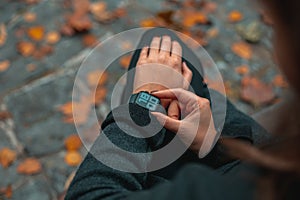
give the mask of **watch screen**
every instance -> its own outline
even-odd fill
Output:
[[[141,92],[138,96],[136,100],[136,103],[139,105],[152,111],[156,110],[157,106],[160,102],[161,101],[157,98],[147,93]]]

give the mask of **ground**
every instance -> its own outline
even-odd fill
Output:
[[[102,41],[112,35],[134,28],[152,26],[165,26],[187,34],[202,44],[216,64],[222,75],[226,88],[227,96],[239,109],[250,115],[270,105],[280,101],[280,95],[287,86],[274,61],[271,22],[259,6],[246,0],[184,1],[180,0],[128,0],[90,1],[84,1],[58,0],[52,1],[40,0],[21,0],[17,1],[3,0],[0,3],[0,135],[0,151],[4,156],[0,154],[0,199],[36,199],[43,200],[61,198],[80,160],[86,153],[84,147],[76,146],[76,137],[70,139],[70,135],[76,136],[76,130],[71,118],[69,103],[72,98],[72,92],[75,75],[82,61],[93,47],[96,41]],[[96,105],[100,122],[104,117],[109,109],[110,99],[113,82],[123,74],[128,63],[128,57],[124,57],[116,68],[107,72],[108,79],[95,85],[99,88],[99,99],[80,102],[79,105],[86,104]],[[7,148],[14,155],[6,168],[1,162],[9,157],[2,151]],[[97,135],[99,124],[89,124],[89,129]],[[23,163],[29,158],[34,158],[34,163],[29,164]],[[89,20],[76,23],[85,17]],[[89,84],[95,84],[92,77]],[[19,168],[25,164],[25,171]],[[71,147],[66,144],[69,138]],[[217,89],[213,82],[210,86]],[[71,16],[68,21],[67,14]]]

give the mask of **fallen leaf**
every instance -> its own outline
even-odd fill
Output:
[[[96,70],[91,72],[87,75],[87,80],[90,87],[95,88],[98,86],[102,86],[103,85],[107,82],[108,76],[107,72],[100,70]]]
[[[27,71],[31,72],[36,70],[36,68],[37,68],[35,64],[27,64],[26,67]]]
[[[107,93],[107,89],[104,87],[98,87],[96,90],[95,95],[92,95],[91,99],[92,97],[91,101],[94,105],[98,105],[104,101],[106,97]]]
[[[4,24],[0,24],[0,47],[4,45],[6,41],[7,37],[7,33],[6,28]]]
[[[254,77],[245,76],[242,80],[241,99],[247,102],[251,103],[256,106],[268,104],[272,102],[275,98],[275,94],[274,94],[272,86],[264,83],[262,82],[258,79]]]
[[[228,16],[228,18],[229,22],[233,23],[241,21],[243,18],[243,14],[239,11],[235,11],[237,10],[230,12]]]
[[[27,57],[31,56],[34,52],[36,48],[36,47],[33,43],[25,41],[20,41],[22,42],[17,43],[17,49],[20,54],[25,57]]]
[[[25,21],[26,22],[30,23],[36,21],[37,16],[36,15],[36,14],[32,12],[28,12],[24,14],[23,17]]]
[[[56,31],[52,31],[47,33],[45,39],[46,37],[46,42],[50,44],[54,44],[58,42],[60,39],[60,34]]]
[[[107,7],[106,2],[102,1],[101,1],[99,2],[98,2],[90,4],[89,11],[90,9],[90,12],[94,15],[98,15],[100,13],[105,11]]]
[[[247,60],[251,59],[253,52],[252,47],[248,44],[244,42],[238,42],[234,43],[231,47],[231,48],[234,53],[242,58],[243,58]]]
[[[71,151],[77,150],[81,148],[82,147],[82,143],[80,138],[77,134],[73,134],[73,135],[68,136],[65,140],[64,142],[66,150]]]
[[[206,37],[210,39],[216,38],[218,36],[219,32],[218,28],[213,28],[209,29],[206,33]]]
[[[40,2],[40,0],[26,0],[24,1],[28,4],[36,4]]]
[[[92,27],[92,23],[88,15],[84,15],[76,13],[73,13],[73,14],[67,17],[67,24],[75,30],[75,31],[82,32],[90,30]]]
[[[272,83],[276,86],[279,87],[284,88],[288,87],[288,84],[284,77],[281,75],[276,75],[273,79]]]
[[[133,55],[126,55],[121,57],[119,62],[121,67],[125,69],[127,69],[129,66],[132,56]]]
[[[77,166],[81,163],[82,159],[82,158],[81,154],[75,151],[67,151],[65,157],[65,163],[66,163],[70,166]]]
[[[249,73],[249,66],[245,65],[240,65],[242,66],[239,66],[235,68],[235,72],[241,75],[245,75]]]
[[[203,11],[207,13],[211,13],[215,12],[217,8],[217,4],[214,2],[207,2],[207,0],[204,4],[203,9]]]
[[[37,49],[36,50],[33,54],[33,57],[37,59],[41,59],[48,55],[53,53],[54,50],[52,46],[48,45],[43,45]]]
[[[155,20],[156,19],[150,18],[148,19],[144,19],[140,21],[140,26],[143,27],[155,27],[157,24]]]
[[[115,18],[119,18],[123,17],[127,15],[127,10],[124,8],[118,8],[113,11],[113,16],[114,14]]]
[[[200,12],[192,11],[186,11],[188,12],[183,12],[183,25],[189,28],[192,27],[197,24],[207,24],[209,21],[207,17],[204,13]]]
[[[9,199],[12,198],[13,193],[12,186],[10,183],[9,185],[3,188],[0,188],[0,194],[2,194],[7,198]]]
[[[82,41],[83,45],[87,47],[91,47],[95,46],[98,42],[98,40],[96,36],[92,34],[86,34],[85,36],[84,34]]]
[[[79,125],[86,123],[86,122],[88,118],[91,107],[90,109],[91,102],[89,97],[82,96],[80,101],[79,102],[75,101],[73,102],[69,102],[59,107],[59,109],[64,115],[63,121],[66,123],[75,123]]]
[[[18,173],[28,175],[32,175],[40,173],[42,169],[42,165],[41,165],[40,161],[34,158],[28,158],[23,161],[23,162],[18,165],[17,170]]]
[[[72,5],[74,13],[81,15],[85,15],[89,10],[90,6],[90,4],[89,0],[72,0]]]
[[[17,153],[14,151],[10,149],[5,147],[0,150],[0,163],[4,169],[5,168],[6,168],[10,166],[15,160],[17,156]]]
[[[6,111],[0,111],[0,121],[5,120],[11,118],[12,118],[12,114],[10,112]]]
[[[5,71],[9,68],[10,64],[10,61],[8,60],[3,60],[5,61],[1,61],[0,64],[0,72],[4,72]]]
[[[44,36],[45,28],[42,26],[32,26],[34,27],[29,27],[27,31],[28,36],[33,40],[36,41],[40,41],[42,40]]]
[[[63,35],[70,36],[71,36],[75,34],[75,31],[70,25],[64,24],[60,27],[60,31]]]

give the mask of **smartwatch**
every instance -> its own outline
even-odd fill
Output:
[[[158,111],[159,106],[161,102],[160,99],[152,95],[145,91],[141,91],[141,92],[134,94],[131,95],[129,102],[130,103],[139,105],[139,106],[151,111]]]

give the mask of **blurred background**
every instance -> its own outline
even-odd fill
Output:
[[[43,200],[62,199],[76,169],[81,162],[86,152],[77,134],[73,121],[71,100],[74,79],[81,62],[96,44],[115,34],[137,27],[166,27],[184,33],[198,42],[205,48],[215,62],[223,77],[227,96],[239,109],[250,115],[280,101],[282,93],[288,86],[276,65],[276,58],[272,52],[272,21],[257,2],[242,0],[111,0],[104,1],[95,0],[0,0],[0,167],[0,199],[22,199]],[[89,86],[97,88],[95,96],[84,96],[74,104],[80,111],[80,124],[88,124],[86,131],[90,133],[85,139],[93,141],[99,132],[99,124],[89,123],[89,112],[95,105],[100,124],[109,110],[111,92],[114,82],[126,72],[130,59],[130,55],[125,55],[116,62],[111,70],[105,71],[101,80],[97,80],[102,71],[97,70],[86,77]],[[211,81],[210,87],[217,90],[221,87]],[[131,44],[125,42],[121,45],[124,49],[131,48]]]

